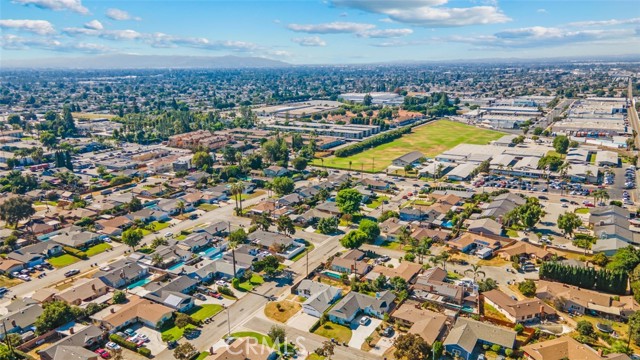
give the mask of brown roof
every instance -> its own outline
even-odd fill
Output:
[[[424,228],[422,227],[418,227],[411,235],[411,237],[415,239],[420,240],[427,237],[434,239],[444,240],[449,234],[449,233],[441,230]]]
[[[416,306],[408,304],[402,304],[391,316],[413,324],[407,332],[421,336],[428,344],[433,344],[438,338],[447,320],[447,316],[424,309],[418,308]]]
[[[422,269],[422,265],[405,261],[401,263],[397,266],[392,268],[382,265],[376,265],[369,273],[366,277],[372,280],[376,278],[380,275],[383,275],[388,278],[399,277],[403,278],[407,282],[414,278]]]
[[[548,315],[556,314],[555,310],[542,301],[536,298],[518,301],[513,299],[501,291],[499,290],[492,290],[487,292],[483,293],[485,299],[489,300],[508,313],[516,319],[525,319],[530,316],[535,316],[543,312]]]
[[[165,317],[169,313],[174,312],[171,308],[154,302],[149,300],[134,296],[129,297],[129,302],[120,307],[115,313],[104,318],[103,320],[115,327],[119,326],[133,318],[140,318],[152,323],[157,323]]]
[[[22,262],[17,260],[11,259],[1,259],[0,257],[0,271],[6,271],[17,265],[25,264]]]
[[[31,297],[32,299],[37,301],[41,303],[52,299],[52,298],[57,292],[58,291],[52,288],[43,288],[36,291],[35,292]]]
[[[606,357],[602,357],[592,348],[587,345],[582,344],[568,336],[561,337],[525,346],[522,349],[527,356],[534,360],[553,360],[570,359],[589,360],[616,359],[620,360],[625,359],[629,359],[628,356],[620,354],[610,354]]]
[[[519,241],[513,244],[503,248],[497,252],[504,253],[510,258],[515,255],[528,254],[533,254],[537,258],[541,259],[551,255],[552,253],[542,248],[526,242]]]
[[[101,280],[97,278],[91,279],[85,279],[77,279],[73,286],[56,294],[55,297],[68,303],[72,303],[78,300],[82,301],[82,300],[94,297],[107,290],[108,286]]]
[[[255,360],[265,360],[269,359],[269,355],[275,351],[267,346],[253,342],[249,342],[247,338],[241,338],[227,347],[221,348],[216,354],[212,355],[211,360],[244,360],[248,359]]]

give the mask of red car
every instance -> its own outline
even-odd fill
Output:
[[[145,340],[139,340],[136,342],[136,346],[138,347],[142,347],[145,343]]]
[[[103,359],[109,359],[111,356],[109,352],[107,350],[100,348],[95,351],[95,353],[99,354]]]

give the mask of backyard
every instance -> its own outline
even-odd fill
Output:
[[[333,156],[322,159],[315,159],[313,164],[319,166],[323,165],[329,167],[370,171],[381,172],[391,164],[392,160],[412,151],[420,151],[427,157],[432,157],[461,143],[478,144],[486,144],[503,136],[503,133],[491,130],[482,129],[472,126],[447,120],[441,120],[420,127],[414,128],[412,133],[405,135],[398,139],[363,152],[348,157],[338,158]]]
[[[314,332],[316,334],[330,339],[334,339],[341,343],[345,342],[348,343],[352,337],[352,333],[351,329],[345,326],[341,325],[331,322],[327,322],[317,328]]]

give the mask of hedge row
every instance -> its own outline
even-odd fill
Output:
[[[110,340],[123,347],[133,351],[137,351],[138,349],[137,345],[136,344],[121,337],[115,334],[111,334],[109,337]]]
[[[87,259],[88,257],[86,253],[82,251],[71,247],[65,246],[63,248],[66,253],[81,259]]]
[[[392,141],[399,138],[403,135],[411,132],[411,126],[407,126],[395,130],[389,131],[383,133],[369,138],[361,142],[350,145],[339,149],[334,152],[335,157],[346,157],[361,152],[370,148],[378,146]]]

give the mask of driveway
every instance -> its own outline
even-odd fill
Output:
[[[349,346],[357,349],[361,349],[362,345],[365,343],[365,339],[371,335],[375,330],[382,322],[380,319],[372,318],[368,325],[364,326],[359,324],[360,316],[351,323],[352,336],[349,342]]]
[[[304,331],[308,331],[319,319],[318,318],[305,313],[301,310],[289,319],[286,324],[296,329]]]
[[[137,333],[145,335],[151,340],[144,345],[150,350],[152,354],[156,355],[163,351],[166,347],[161,338],[161,333],[155,330],[149,328],[145,326],[136,325],[134,328]]]
[[[395,340],[398,335],[398,331],[394,331],[394,335],[390,338],[386,337],[381,337],[374,347],[374,348],[369,351],[372,354],[383,356],[385,352],[393,346]]]

